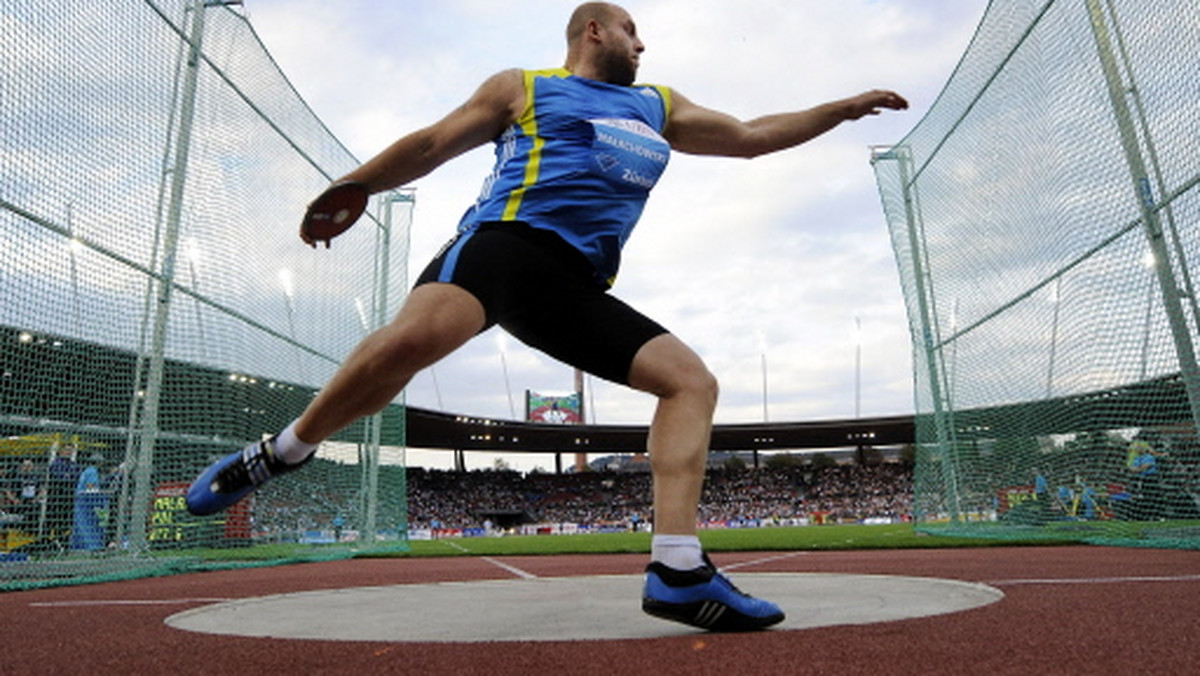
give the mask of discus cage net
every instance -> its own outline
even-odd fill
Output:
[[[362,220],[328,249],[303,247],[296,230],[306,202],[358,163],[303,102],[268,53],[238,2],[214,0],[132,0],[88,5],[22,0],[0,0],[0,324],[0,457],[5,503],[0,509],[0,590],[115,579],[210,566],[341,557],[366,549],[407,547],[403,399],[324,444],[312,464],[218,516],[189,516],[182,501],[187,485],[210,462],[282,428],[300,413],[355,343],[394,314],[404,294],[413,193],[400,190],[374,198]]]
[[[1195,357],[1198,317],[1195,283],[1200,243],[1200,5],[1190,0],[1009,0],[991,3],[957,69],[928,113],[899,144],[872,149],[872,160],[898,263],[914,346],[918,446],[914,503],[918,527],[936,534],[1066,538],[1099,543],[1194,548],[1200,543],[1200,374]]]

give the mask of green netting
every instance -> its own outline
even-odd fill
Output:
[[[266,561],[345,555],[353,548],[406,546],[404,419],[401,401],[326,444],[302,479],[286,477],[227,514],[202,520],[185,515],[182,489],[209,461],[278,430],[298,414],[354,344],[393,314],[404,294],[411,193],[391,193],[373,201],[367,217],[328,250],[304,248],[295,233],[305,202],[358,163],[302,102],[236,6],[196,0],[132,0],[84,5],[37,0],[0,0],[0,323],[0,533],[0,589],[155,574],[240,559]]]
[[[874,149],[872,158],[899,266],[914,344],[919,453],[915,489],[915,517],[930,532],[1075,538],[1098,542],[1196,548],[1200,542],[1200,452],[1195,429],[1200,407],[1200,373],[1196,365],[1197,307],[1194,284],[1200,244],[1200,6],[1192,0],[1009,0],[991,3],[966,54],[928,115],[898,145]]]

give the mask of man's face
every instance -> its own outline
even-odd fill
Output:
[[[600,66],[605,76],[605,81],[614,84],[626,86],[634,83],[639,62],[639,55],[646,48],[637,35],[636,27],[631,17],[621,9],[601,26],[605,49],[601,56]]]

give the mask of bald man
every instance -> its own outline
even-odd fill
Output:
[[[779,606],[741,593],[710,563],[695,532],[718,385],[698,355],[669,331],[608,292],[619,269],[621,251],[672,151],[702,155],[752,157],[796,146],[850,120],[908,106],[895,92],[875,90],[807,109],[744,121],[696,104],[667,86],[633,84],[644,48],[630,13],[611,3],[587,3],[577,7],[567,24],[567,57],[563,68],[503,71],[487,79],[464,104],[430,126],[408,134],[334,184],[357,183],[372,194],[408,184],[464,152],[489,142],[495,143],[496,165],[454,236],[418,278],[402,309],[389,325],[364,338],[301,416],[279,434],[227,456],[200,475],[186,497],[194,514],[209,514],[228,507],[274,476],[299,468],[324,440],[361,417],[376,413],[393,400],[417,372],[436,363],[485,329],[497,324],[525,343],[571,366],[658,398],[647,442],[653,475],[653,537],[642,608],[652,615],[712,630],[763,629],[785,618]],[[528,294],[529,287],[554,286],[571,303],[551,306]]]

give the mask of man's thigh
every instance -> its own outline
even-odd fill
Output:
[[[516,338],[558,360],[596,376],[621,384],[630,385],[630,373],[635,358],[644,345],[660,335],[669,335],[664,327],[608,293],[579,289],[577,294],[561,294],[559,302],[552,304],[534,304],[522,311],[501,319],[500,324]]]

